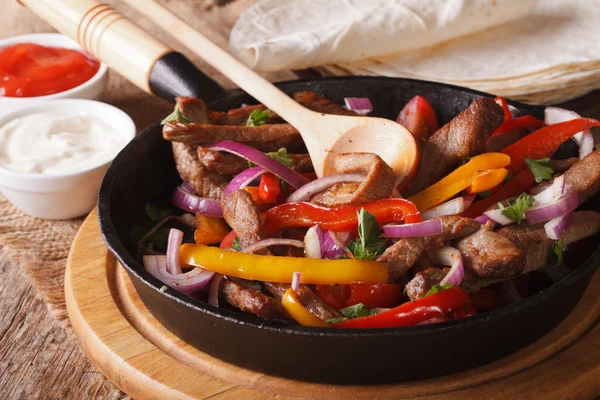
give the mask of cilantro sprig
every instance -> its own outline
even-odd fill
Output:
[[[561,238],[557,243],[554,249],[554,252],[557,257],[557,260],[556,267],[564,267],[565,265],[563,255],[563,242]]]
[[[339,310],[343,317],[335,318],[327,320],[326,322],[331,324],[335,324],[343,322],[350,319],[364,317],[373,315],[377,314],[376,309],[368,309],[363,303],[359,303],[354,305],[343,308]]]
[[[166,117],[161,121],[161,125],[163,125],[169,122],[190,123],[191,121],[186,117],[183,114],[179,108],[179,107],[178,103],[175,107],[174,111]]]
[[[359,235],[357,239],[348,243],[345,248],[345,249],[353,255],[355,259],[368,260],[372,260],[384,252],[386,238],[381,236],[383,232],[379,226],[373,214],[362,208],[357,212],[358,220],[358,231]]]
[[[269,109],[262,111],[259,109],[255,109],[249,116],[245,126],[256,127],[263,125],[267,123],[269,119]]]
[[[289,168],[293,168],[293,162],[289,153],[288,153],[286,148],[281,148],[276,152],[271,152],[265,153],[267,156],[274,160],[279,162]],[[249,167],[253,167],[257,165],[256,164],[250,161],[248,163]]]
[[[136,225],[133,226],[130,232],[130,236],[133,243],[137,244],[144,235],[155,225],[160,221],[168,217],[172,212],[172,210],[168,208],[160,208],[150,204],[146,204],[145,209],[145,214],[147,218],[147,222],[142,225],[144,226]],[[161,227],[141,243],[138,250],[138,260],[145,254],[166,249],[170,229],[167,227]]]
[[[517,199],[507,200],[508,206],[505,207],[502,203],[497,203],[500,209],[502,214],[507,217],[516,221],[520,224],[524,217],[525,211],[533,206],[534,198],[530,195],[526,193],[522,193]]]
[[[430,288],[426,293],[424,297],[428,297],[429,296],[437,293],[450,288],[453,287],[452,285],[448,283],[443,283],[445,284],[437,284]]]
[[[539,183],[543,181],[548,181],[552,180],[554,172],[551,167],[549,158],[544,158],[536,160],[530,158],[526,158],[525,161],[530,170],[534,176],[536,182]]]
[[[232,243],[232,245],[231,249],[237,251],[241,251],[240,243],[240,239],[238,236],[234,236]]]

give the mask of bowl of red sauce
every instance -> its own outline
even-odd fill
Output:
[[[0,41],[0,108],[3,112],[30,105],[43,101],[54,99],[74,98],[95,100],[100,97],[106,86],[107,78],[107,66],[87,54],[80,45],[65,35],[54,33],[15,36]]]

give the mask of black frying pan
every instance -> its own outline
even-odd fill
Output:
[[[233,364],[270,374],[305,380],[335,383],[380,383],[422,379],[469,369],[501,358],[526,346],[546,334],[563,320],[578,302],[600,262],[600,250],[596,250],[584,264],[566,278],[519,303],[472,317],[440,324],[392,329],[368,330],[327,330],[270,323],[248,314],[215,307],[170,289],[163,293],[159,289],[164,285],[148,273],[135,259],[135,245],[130,241],[129,234],[132,226],[144,222],[144,204],[167,204],[172,191],[181,181],[175,169],[170,144],[162,139],[160,123],[148,127],[119,154],[106,174],[100,190],[98,204],[101,231],[107,245],[126,269],[144,303],[154,316],[175,334],[202,351]],[[405,103],[419,93],[431,103],[441,123],[446,123],[478,97],[489,95],[467,89],[436,83],[415,80],[371,77],[305,79],[279,83],[279,87],[288,93],[310,89],[341,104],[344,97],[370,97],[374,107],[373,115],[394,118]],[[201,93],[179,86],[174,94],[172,86],[163,86],[156,92],[167,99],[177,94],[198,95],[214,110],[224,111],[254,100],[238,90],[228,92],[212,84],[201,88]],[[543,108],[512,103],[516,111],[543,118]],[[597,197],[586,206],[599,209]],[[198,82],[209,78],[198,75]]]

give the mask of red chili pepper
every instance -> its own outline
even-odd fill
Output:
[[[507,154],[511,159],[511,163],[507,168],[511,174],[515,174],[526,167],[525,159],[528,158],[538,159],[548,157],[564,142],[577,133],[595,126],[600,126],[600,121],[589,118],[580,118],[551,125],[538,130],[524,137],[518,141],[504,149],[502,153]]]
[[[510,197],[517,196],[524,192],[528,191],[535,183],[535,178],[529,169],[524,169],[518,173],[515,177],[509,180],[504,186],[489,197],[473,203],[466,211],[461,214],[463,217],[474,218],[478,217],[490,207]]]
[[[237,234],[233,229],[232,231],[227,234],[223,239],[221,242],[219,247],[222,249],[227,249],[232,247],[233,241]]]
[[[512,115],[510,109],[506,100],[504,97],[497,97],[493,100],[497,103],[503,108],[504,112],[504,121],[508,121],[508,120],[512,119]]]
[[[395,198],[374,201],[366,204],[342,206],[333,208],[322,207],[308,202],[298,202],[282,204],[266,211],[264,225],[267,234],[271,235],[280,230],[295,227],[309,227],[319,223],[324,230],[343,231],[355,229],[358,223],[357,212],[362,208],[374,215],[378,223],[381,224],[403,220],[406,223],[414,223],[422,221],[419,211],[413,203],[404,199]]]
[[[260,183],[258,194],[264,200],[269,202],[273,202],[277,200],[277,198],[281,191],[281,183],[279,179],[274,175],[270,173],[266,173],[262,175]]]
[[[485,288],[469,295],[471,304],[475,306],[477,310],[491,310],[500,307],[502,303],[500,298],[498,294],[494,289],[489,288]]]
[[[529,115],[524,116],[504,121],[502,125],[493,132],[488,139],[493,137],[504,133],[522,129],[526,129],[546,126],[546,123],[534,117]]]
[[[338,328],[388,328],[414,325],[436,317],[442,317],[449,313],[453,310],[463,306],[469,302],[469,298],[466,292],[461,289],[456,287],[452,287],[421,299],[414,302],[408,302],[384,312],[371,316],[352,319],[331,326]]]

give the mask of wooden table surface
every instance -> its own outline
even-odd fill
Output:
[[[8,258],[0,246],[0,399],[44,399],[87,398],[119,399],[126,396],[97,373],[70,335],[65,332],[64,324],[54,319],[25,276]],[[163,2],[220,45],[226,46],[229,29],[238,14],[256,0],[163,0]],[[170,106],[161,100],[156,99],[123,82],[122,78],[113,73],[110,77],[110,88],[120,87],[127,90],[112,90],[105,99],[132,115],[138,127],[142,128],[154,122],[157,114],[168,110]],[[53,32],[51,28],[13,0],[0,0],[0,39],[14,35],[39,32]],[[177,49],[184,50],[167,36],[144,19],[127,10],[122,4],[116,1],[108,1],[127,15],[134,16],[136,21],[147,29],[153,29],[160,38]],[[578,109],[585,109],[584,114],[590,116],[599,116],[598,108],[599,103],[596,96],[576,103]],[[225,86],[231,86],[228,82],[198,60],[194,60],[199,66]],[[271,80],[293,79],[293,73],[279,73],[266,76]],[[216,3],[212,9],[205,10],[203,4]],[[193,7],[193,12],[181,13],[186,7]]]

